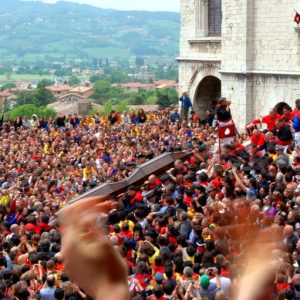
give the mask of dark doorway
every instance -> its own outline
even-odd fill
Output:
[[[221,96],[221,79],[220,81],[217,77],[211,76],[207,76],[200,82],[196,91],[193,108],[195,112],[199,114],[200,118],[204,118],[206,115],[206,111],[209,110],[215,111],[216,105]]]

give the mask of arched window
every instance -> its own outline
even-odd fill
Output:
[[[220,36],[221,34],[222,14],[222,1],[220,0],[208,0],[208,28],[209,36]]]

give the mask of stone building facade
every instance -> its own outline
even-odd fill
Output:
[[[238,127],[242,127],[254,118],[265,114],[279,102],[284,102],[293,107],[295,99],[300,98],[300,29],[294,24],[294,6],[298,0],[181,0],[181,8],[182,20],[180,41],[179,72],[179,92],[188,91],[193,102],[194,111],[195,109],[202,117],[207,109],[214,109],[217,100],[222,96],[231,100],[233,116]]]

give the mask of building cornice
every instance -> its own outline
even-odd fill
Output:
[[[240,71],[224,70],[220,69],[219,72],[221,74],[243,75],[245,76],[250,75],[255,75],[280,76],[296,76],[296,77],[300,76],[300,71],[292,72],[294,71],[276,71],[258,70],[245,70]]]
[[[222,39],[221,37],[217,37],[209,36],[207,37],[197,37],[189,39],[188,38],[188,42],[192,44],[193,43],[221,43]]]
[[[221,63],[221,60],[219,59],[202,59],[196,58],[182,57],[178,57],[174,59],[180,62],[191,62],[208,63]]]

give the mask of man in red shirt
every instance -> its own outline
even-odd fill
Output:
[[[263,116],[261,122],[267,124],[267,130],[273,132],[275,130],[276,126],[275,124],[277,120],[281,118],[281,115],[277,114],[275,110],[274,109],[270,110],[269,115]]]
[[[264,146],[265,142],[265,138],[264,134],[257,129],[255,129],[254,131],[253,129],[253,134],[251,138],[251,144],[253,144],[259,147],[259,148],[263,146]]]
[[[286,122],[291,122],[293,118],[295,115],[296,114],[292,111],[291,110],[288,106],[284,106],[283,109],[283,114],[281,115],[281,119],[282,119]]]

